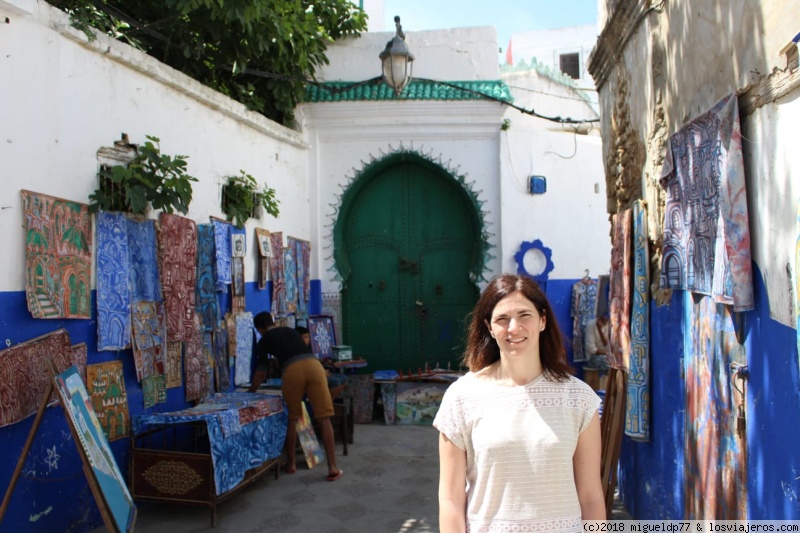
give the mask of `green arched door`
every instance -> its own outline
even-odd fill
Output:
[[[344,340],[353,347],[354,355],[367,359],[371,370],[390,369],[415,372],[427,365],[456,368],[463,352],[467,318],[478,296],[477,289],[470,279],[470,272],[480,268],[480,220],[464,189],[447,173],[432,163],[416,156],[404,154],[377,165],[361,178],[346,195],[336,226],[337,265],[344,274],[342,298]]]

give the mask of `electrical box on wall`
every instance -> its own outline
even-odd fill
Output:
[[[535,195],[540,194],[544,194],[546,191],[546,178],[543,176],[534,176],[529,177],[529,193]]]

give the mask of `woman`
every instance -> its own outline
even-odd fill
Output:
[[[445,533],[512,531],[581,531],[581,520],[605,520],[605,505],[600,475],[600,425],[597,411],[600,401],[595,392],[583,382],[571,376],[560,331],[549,303],[537,284],[527,277],[505,274],[492,280],[481,296],[472,314],[464,362],[470,371],[448,388],[434,422],[440,433],[440,532]]]

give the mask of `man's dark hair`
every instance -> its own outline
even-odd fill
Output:
[[[272,315],[268,312],[260,312],[255,316],[253,320],[253,324],[255,328],[259,329],[267,327],[274,325],[274,321]]]
[[[309,333],[309,329],[303,326],[296,326],[295,329],[296,331],[302,335],[302,334],[306,334]]]

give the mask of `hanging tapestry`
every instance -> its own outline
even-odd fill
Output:
[[[20,421],[36,413],[51,382],[51,376],[47,366],[47,360],[53,359],[57,372],[62,372],[73,365],[73,354],[70,339],[66,330],[60,329],[49,334],[15,345],[0,352],[0,416],[0,428]],[[55,396],[50,397],[50,406],[56,402]]]
[[[334,329],[339,338],[343,340],[343,332],[341,328],[341,297],[339,292],[322,293],[322,299],[321,314],[332,316],[334,324]],[[344,340],[340,342],[344,345]]]
[[[734,306],[735,311],[751,310],[754,305],[748,213],[737,96],[732,94],[725,97],[710,110],[689,123],[671,137],[667,149],[660,182],[666,193],[660,287],[685,290],[712,296],[717,302]]]
[[[286,289],[284,270],[284,258],[282,232],[274,232],[270,234],[272,253],[270,260],[270,266],[272,285],[272,295],[271,308],[273,317],[280,316],[287,314]]]
[[[224,326],[224,322],[221,322],[219,328],[213,332],[214,353],[217,388],[221,393],[229,390],[231,385],[230,380],[230,368],[228,362],[228,353],[227,349],[228,345],[227,330]]]
[[[247,312],[235,315],[236,331],[236,349],[235,370],[234,385],[239,386],[250,384],[251,378],[251,369],[253,346],[253,317],[252,313]]]
[[[308,315],[308,304],[310,296],[310,242],[288,236],[287,240],[288,248],[293,251],[293,260],[296,272],[297,307],[295,312],[298,318],[306,319]],[[290,276],[288,262],[287,266],[286,277]],[[288,293],[286,299],[290,299]]]
[[[197,227],[198,234],[197,261],[197,297],[198,311],[204,331],[213,331],[218,321],[218,308],[215,285],[214,267],[216,262],[215,253],[215,245],[214,226],[210,224],[202,224]]]
[[[190,338],[185,344],[184,370],[185,374],[185,401],[192,401],[200,400],[207,395],[209,388],[209,377],[207,371],[207,364],[203,344],[203,336],[198,323]],[[194,321],[198,321],[197,316]]]
[[[182,379],[183,367],[182,363],[183,355],[183,343],[179,341],[167,341],[167,361],[166,388],[171,388],[180,387],[182,384]]]
[[[98,351],[123,349],[130,346],[131,327],[130,322],[130,305],[131,295],[128,281],[130,273],[129,254],[129,245],[126,219],[124,214],[99,211],[96,215],[97,227],[96,262],[97,269],[96,280]]]
[[[212,222],[214,228],[215,248],[216,265],[215,272],[215,282],[216,290],[222,292],[227,292],[227,287],[231,282],[231,258],[230,254],[231,246],[230,231],[233,226],[230,223],[214,219]]]
[[[631,352],[628,370],[625,433],[634,439],[648,442],[650,433],[650,421],[649,417],[650,407],[649,380],[650,373],[649,348],[649,254],[647,235],[647,213],[642,200],[637,200],[633,208],[633,249],[634,263],[631,323]]]
[[[166,325],[163,308],[163,304],[154,302],[141,301],[132,304],[133,341],[133,352],[138,381],[151,376],[165,374],[167,365],[166,356]]]
[[[296,251],[291,238],[288,238],[288,247],[284,249],[284,276],[286,291],[286,309],[288,313],[295,313],[297,309],[298,294],[297,275],[296,256],[295,258]]]
[[[71,347],[72,355],[72,364],[77,367],[78,374],[85,385],[87,377],[86,374],[86,368],[88,356],[87,343],[79,343]]]
[[[194,321],[196,302],[195,294],[196,280],[197,231],[195,222],[185,217],[161,212],[160,219],[159,243],[162,283],[164,298],[168,340],[188,341],[192,337],[196,326]]]
[[[270,235],[269,231],[259,228],[255,229],[259,255],[258,282],[258,288],[262,290],[266,288],[269,268],[269,259],[272,255],[271,246]]]
[[[130,269],[130,278],[131,302],[143,301],[162,302],[162,296],[159,279],[159,272],[155,220],[139,220],[128,215],[127,222],[127,229]]]
[[[26,288],[27,306],[33,318],[90,318],[91,260],[91,248],[92,232],[91,219],[87,205],[28,191],[22,189],[21,194],[24,215],[26,236]]]
[[[122,361],[116,360],[103,363],[87,365],[87,377],[86,388],[98,420],[108,440],[112,441],[129,435],[130,421]]]
[[[206,373],[208,377],[208,394],[214,395],[217,391],[216,386],[214,349],[212,332],[203,332],[202,336],[203,342],[203,346],[204,362],[206,366]]]
[[[597,292],[597,282],[587,277],[575,283],[572,288],[571,305],[571,315],[573,319],[573,338],[572,342],[573,350],[573,359],[576,363],[588,360],[588,356],[585,352],[585,329],[587,324],[595,317],[595,313]]]
[[[166,403],[166,375],[153,375],[142,380],[142,384],[144,408],[147,409],[159,403]]]
[[[631,293],[630,287],[631,267],[631,224],[632,210],[628,209],[612,216],[613,235],[613,241],[611,261],[610,287],[610,320],[611,328],[610,341],[611,353],[608,357],[609,365],[616,368],[628,369],[628,361],[630,353],[630,319]]]
[[[227,331],[228,347],[228,353],[230,358],[236,358],[236,322],[235,315],[230,313],[226,313],[225,318],[225,327]]]

